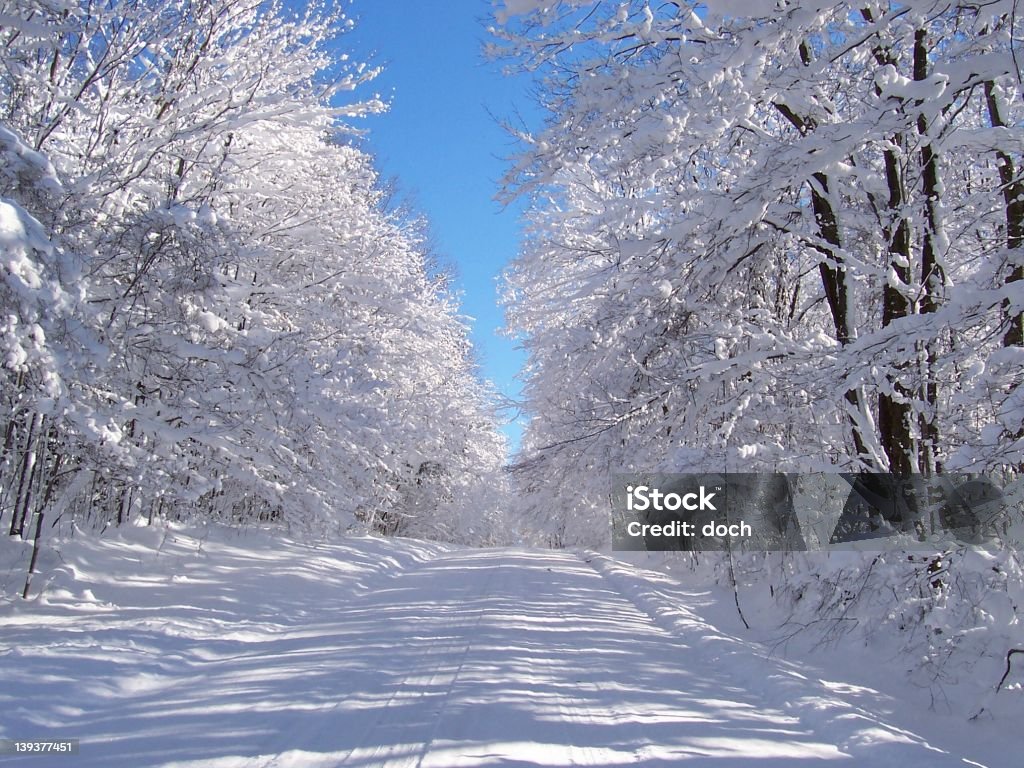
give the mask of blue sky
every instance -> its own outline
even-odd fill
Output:
[[[486,61],[482,54],[491,0],[415,1],[354,0],[349,10],[357,25],[343,43],[355,60],[384,65],[384,71],[370,87],[392,102],[388,114],[367,119],[363,126],[370,130],[364,147],[376,157],[383,176],[397,178],[400,193],[429,219],[436,252],[456,269],[463,313],[474,318],[472,337],[482,372],[505,395],[518,399],[519,386],[515,378],[525,359],[512,341],[498,335],[504,318],[497,304],[497,276],[516,254],[519,243],[519,208],[504,209],[493,199],[515,143],[497,121],[519,115],[534,127],[541,118],[529,95],[530,78],[502,76],[499,64]],[[520,427],[512,423],[505,428],[515,449],[518,445]]]

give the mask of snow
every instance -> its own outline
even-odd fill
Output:
[[[198,321],[205,330],[210,333],[214,333],[226,327],[227,323],[215,314],[205,310],[198,313]]]
[[[676,581],[593,553],[515,549],[463,549],[418,541],[348,538],[308,545],[271,531],[209,528],[129,527],[103,539],[79,535],[45,557],[30,600],[1,602],[0,738],[79,738],[82,744],[74,766],[113,765],[236,768],[307,766],[661,765],[788,766],[807,759],[876,766],[1002,766],[1021,746],[1019,736],[988,722],[968,722],[926,711],[880,669],[886,661],[833,656],[830,664],[778,657],[740,628],[729,594],[684,588]],[[20,587],[28,544],[6,539],[0,547],[0,588],[5,595]],[[6,764],[40,766],[39,758],[12,759]]]
[[[26,232],[21,215],[16,207],[7,201],[0,199],[0,248],[4,253],[4,265],[9,275],[18,281],[16,288],[38,290],[43,282],[38,267],[27,255],[27,246],[33,245],[33,238]]]

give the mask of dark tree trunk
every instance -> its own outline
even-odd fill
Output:
[[[828,175],[820,172],[812,174],[813,181],[810,185],[812,208],[820,239],[832,247],[816,246],[823,259],[819,262],[819,272],[835,330],[837,341],[844,346],[854,340],[854,332],[849,314],[850,308],[846,271],[841,251],[842,241],[838,218],[830,200],[830,181]],[[870,456],[865,438],[861,431],[861,422],[854,416],[862,410],[859,392],[854,388],[843,393],[847,406],[847,419],[857,458],[870,469],[874,463]],[[800,133],[805,135],[815,128],[814,120],[797,114],[785,104],[777,103],[776,108]],[[811,51],[807,43],[801,43],[799,50],[802,62],[806,67],[812,63]]]
[[[1007,285],[1024,279],[1024,183],[1019,176],[1012,157],[1007,152],[997,151],[998,168],[1004,203],[1006,230],[1006,243],[1010,256],[1010,269],[1005,281]],[[1005,300],[1003,305],[1006,328],[1003,338],[1003,346],[1024,346],[1024,313],[1011,313],[1009,301]],[[985,83],[985,93],[988,112],[991,125],[998,128],[1006,127],[1005,119],[1000,110],[993,83],[990,81]]]
[[[896,281],[886,279],[882,292],[882,326],[886,327],[911,313],[912,306],[905,290],[911,279],[910,257],[911,249],[911,237],[904,207],[907,199],[900,157],[904,155],[905,138],[899,134],[891,138],[892,147],[883,150],[885,174],[888,197],[885,206],[891,217],[882,227],[888,247],[888,266]],[[880,442],[888,460],[890,473],[909,474],[913,469],[914,448],[911,432],[911,394],[900,380],[900,371],[904,366],[899,366],[891,380],[891,392],[880,392],[878,399],[878,425]],[[873,48],[872,55],[879,67],[898,66],[898,59],[888,47],[880,44]],[[861,9],[861,16],[870,23],[876,22],[870,9]]]
[[[938,211],[940,188],[938,161],[932,143],[927,139],[929,127],[925,114],[919,114],[917,120],[918,135],[923,139],[920,154],[922,173],[922,188],[925,210],[921,255],[921,275],[922,295],[919,310],[922,315],[936,312],[941,301],[945,278],[936,250],[941,224]],[[936,341],[932,340],[926,345],[921,398],[923,409],[918,418],[920,434],[919,459],[921,469],[928,474],[941,469],[937,457],[939,435],[937,415],[939,393],[934,371],[937,363]],[[915,32],[914,55],[914,80],[921,81],[928,77],[928,51],[926,30],[920,29]]]
[[[42,417],[37,412],[32,419],[27,437],[21,464],[20,474],[9,535],[18,535],[23,537],[28,511],[31,501],[31,488],[36,468],[36,443]]]
[[[886,279],[882,296],[882,325],[885,327],[910,314],[911,305],[903,288],[910,283],[910,230],[903,211],[906,199],[902,171],[896,151],[889,149],[884,152],[886,180],[889,195],[887,206],[894,217],[894,224],[885,227],[890,257],[888,265],[896,279],[897,285]],[[878,410],[878,421],[881,443],[888,459],[890,472],[909,475],[913,468],[911,459],[913,450],[910,422],[911,416],[910,393],[896,375],[892,381],[892,394],[884,392],[879,395]],[[899,147],[903,146],[903,136],[894,136],[892,142]]]

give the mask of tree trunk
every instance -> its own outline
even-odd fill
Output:
[[[841,252],[842,242],[838,219],[830,198],[830,180],[827,174],[819,172],[812,175],[813,181],[810,185],[812,208],[821,240],[829,244],[830,248],[815,246],[823,258],[819,263],[819,271],[825,295],[833,321],[837,340],[843,347],[856,338],[850,316],[850,299],[844,262]],[[856,455],[867,470],[875,467],[862,430],[863,419],[857,417],[863,410],[859,392],[854,388],[843,393],[847,406],[847,422]],[[797,114],[784,104],[776,103],[776,108],[803,136],[814,129],[814,119]],[[806,42],[802,42],[799,49],[803,66],[810,66],[812,59],[811,51]]]
[[[40,546],[44,519],[44,512],[41,507],[37,513],[35,534],[30,562],[26,577],[22,594],[22,599],[27,599],[31,585],[32,575],[35,573]]]
[[[850,343],[855,337],[849,315],[849,298],[845,267],[839,251],[841,247],[841,237],[836,215],[829,199],[829,179],[825,174],[817,173],[813,177],[821,189],[821,193],[812,185],[812,206],[821,238],[834,247],[830,249],[820,249],[823,257],[819,265],[819,272],[839,343],[844,346]],[[856,455],[863,462],[870,462],[868,449],[858,420],[854,414],[861,411],[860,395],[856,389],[850,389],[843,394],[848,407],[847,416]]]
[[[29,507],[31,499],[31,486],[35,471],[36,458],[36,441],[42,418],[39,413],[35,413],[31,422],[22,459],[18,488],[14,507],[9,535],[18,535],[23,537]]]
[[[998,168],[1004,203],[1006,230],[1006,246],[1009,252],[1010,271],[1005,280],[1007,285],[1024,279],[1024,213],[1024,182],[1020,179],[1012,157],[1007,153],[1000,150],[996,154],[999,164]],[[1024,314],[1011,312],[1009,299],[1003,302],[1005,328],[1003,346],[1024,346]],[[991,126],[1005,129],[1006,123],[999,104],[994,82],[989,81],[985,83],[986,102]]]
[[[888,247],[888,267],[892,274],[887,274],[882,293],[882,326],[885,327],[910,314],[911,304],[905,291],[911,280],[910,258],[911,250],[910,228],[904,209],[907,198],[900,161],[906,139],[899,134],[891,138],[891,147],[883,151],[886,185],[888,192],[886,208],[892,215],[891,221],[882,228]],[[891,392],[880,392],[878,399],[878,425],[880,441],[887,458],[890,472],[901,474],[910,474],[914,467],[914,448],[910,429],[912,413],[910,393],[900,379],[899,372],[905,366],[897,365],[896,375],[891,379]],[[871,51],[876,62],[881,67],[898,66],[898,61],[890,49],[880,44]],[[861,16],[870,23],[876,22],[870,9],[862,9]]]
[[[922,189],[925,211],[921,256],[921,274],[922,296],[919,308],[921,315],[937,312],[943,294],[945,277],[936,252],[941,226],[938,213],[940,188],[938,161],[932,144],[928,139],[929,124],[924,114],[919,114],[917,120],[918,133],[922,140],[920,155],[922,171]],[[938,403],[938,385],[934,373],[937,361],[936,339],[925,343],[920,399],[923,406],[918,418],[920,434],[919,461],[921,471],[931,474],[941,468],[937,455],[939,432],[937,419]],[[922,81],[928,77],[928,54],[926,30],[920,29],[915,32],[914,55],[914,81]]]
[[[896,321],[909,315],[911,306],[903,288],[910,283],[910,229],[902,210],[906,201],[902,172],[896,152],[890,149],[884,152],[886,181],[889,194],[888,209],[895,217],[895,226],[885,227],[889,251],[888,267],[891,271],[882,291],[882,326],[886,327]],[[910,474],[913,468],[911,459],[913,448],[910,426],[911,413],[910,393],[899,380],[898,372],[903,366],[897,366],[897,375],[891,380],[892,394],[883,391],[879,396],[878,409],[878,421],[881,442],[889,463],[889,471],[898,474]],[[895,136],[892,140],[896,146],[903,147],[903,136]]]

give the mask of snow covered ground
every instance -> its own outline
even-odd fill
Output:
[[[362,766],[709,765],[718,768],[803,765],[816,760],[856,766],[1018,766],[1024,739],[1012,724],[994,719],[973,721],[929,712],[917,696],[883,674],[886,661],[836,655],[809,660],[779,659],[741,630],[728,593],[682,590],[677,583],[595,554],[531,550],[467,550],[414,541],[353,538],[311,546],[269,532],[132,528],[101,539],[79,536],[47,555],[30,601],[9,597],[20,589],[27,549],[9,539],[0,548],[0,708],[0,738],[80,738],[77,757],[0,757],[0,764],[35,766],[205,766],[211,768]]]

